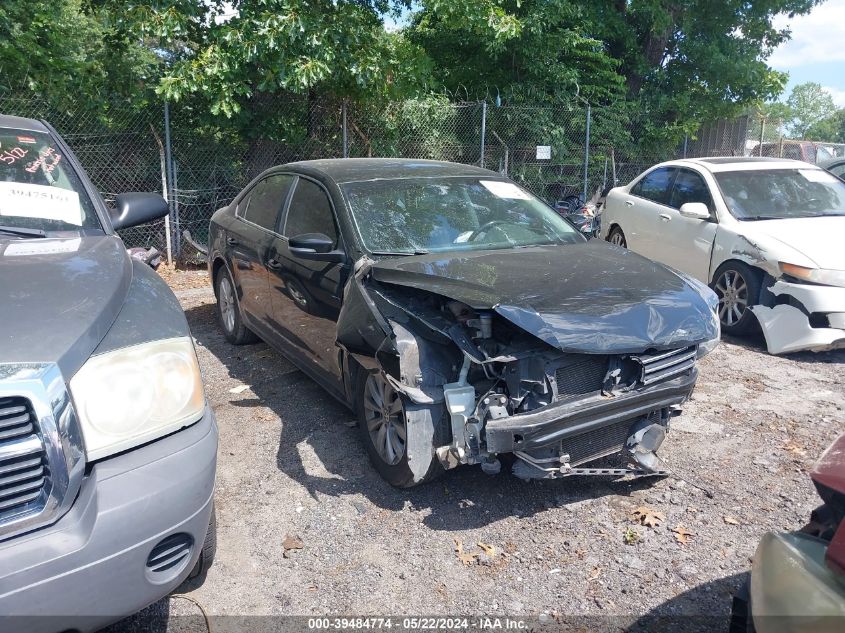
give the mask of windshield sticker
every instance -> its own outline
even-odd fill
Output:
[[[7,256],[19,256],[42,255],[69,253],[77,252],[81,244],[81,238],[75,238],[71,239],[49,240],[36,240],[20,242],[7,243],[4,253]]]
[[[522,190],[514,184],[509,182],[483,180],[479,182],[489,191],[494,195],[500,198],[508,199],[531,200],[530,195]]]
[[[17,139],[19,143],[33,144],[36,143],[36,139],[32,137],[22,136],[18,136]]]
[[[77,226],[82,226],[84,219],[77,192],[56,187],[12,182],[0,182],[0,216],[15,216],[57,221],[63,222]]]
[[[816,183],[838,183],[839,181],[835,176],[822,169],[799,169],[798,172],[808,181]]]
[[[41,150],[39,154],[39,158],[28,164],[25,168],[26,172],[34,173],[41,167],[43,166],[43,170],[47,173],[51,173],[62,158],[60,154],[56,153],[53,147],[48,147]]]
[[[11,149],[0,152],[0,161],[10,165],[15,163],[19,160],[23,158],[28,154],[28,150],[25,150],[19,147],[16,147]]]

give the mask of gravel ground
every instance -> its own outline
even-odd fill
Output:
[[[754,341],[727,340],[703,362],[695,396],[675,423],[660,453],[677,476],[659,480],[616,480],[587,478],[525,483],[505,472],[493,478],[472,467],[459,468],[430,485],[402,492],[382,482],[367,462],[352,415],[278,353],[262,344],[236,348],[226,342],[216,326],[213,295],[203,274],[193,271],[167,275],[184,307],[197,344],[208,399],[216,413],[220,434],[217,489],[218,557],[203,585],[184,589],[210,615],[297,615],[496,614],[560,618],[574,614],[592,616],[621,630],[634,620],[654,631],[660,627],[648,617],[683,615],[727,616],[731,595],[744,579],[759,538],[768,530],[792,530],[804,524],[818,500],[807,475],[815,459],[845,428],[845,352],[771,357]],[[112,629],[116,630],[176,630],[174,614],[198,613],[195,603],[176,597],[164,600]],[[659,514],[653,527],[642,525],[633,512],[642,506]],[[456,553],[456,541],[461,543],[467,565]]]

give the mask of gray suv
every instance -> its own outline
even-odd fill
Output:
[[[196,354],[184,314],[172,292],[148,266],[130,258],[115,231],[162,217],[168,210],[162,197],[151,194],[118,195],[113,208],[107,208],[66,144],[47,123],[0,115],[0,630],[31,631],[94,630],[142,608],[168,594],[190,576],[202,576],[214,557],[215,531],[213,500],[218,435],[215,419],[206,402]]]

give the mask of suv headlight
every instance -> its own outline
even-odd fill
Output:
[[[92,461],[142,444],[194,423],[202,417],[205,404],[201,376],[192,340],[187,337],[150,342],[105,353],[90,358],[70,381],[70,387],[85,442],[87,460]]]
[[[780,272],[796,279],[823,285],[845,287],[845,270],[840,270],[813,268],[809,268],[784,262],[779,262]]]

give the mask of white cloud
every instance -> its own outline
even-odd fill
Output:
[[[839,108],[845,108],[845,90],[833,87],[826,86],[822,89],[827,92],[832,96],[835,103]]]
[[[830,0],[814,8],[811,13],[791,19],[784,15],[775,18],[774,25],[778,28],[788,27],[793,35],[789,41],[777,48],[769,60],[769,64],[776,69],[784,70],[816,63],[845,61],[845,4],[845,0]]]

